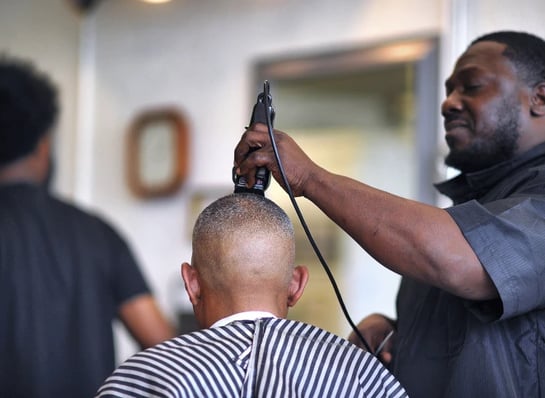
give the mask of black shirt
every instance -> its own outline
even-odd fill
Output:
[[[447,210],[456,222],[498,290],[501,299],[482,302],[470,302],[433,287],[403,277],[398,297],[398,337],[393,371],[412,398],[449,397],[515,398],[545,397],[545,145],[541,144],[519,157],[478,173],[464,174],[436,186],[440,191],[450,196],[457,204]]]
[[[115,318],[120,304],[136,295],[148,292],[148,288],[127,245],[113,229],[103,221],[49,195],[45,189],[26,184],[0,186],[0,397],[92,397],[102,382],[114,369],[114,352],[111,322]]]

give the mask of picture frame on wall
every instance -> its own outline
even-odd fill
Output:
[[[189,130],[186,118],[180,110],[169,107],[148,109],[138,113],[130,125],[127,137],[127,180],[130,190],[139,198],[148,199],[168,196],[174,194],[182,185],[188,176],[189,166]]]

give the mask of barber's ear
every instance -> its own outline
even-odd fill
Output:
[[[302,295],[308,281],[309,275],[307,267],[303,266],[296,266],[293,271],[292,278],[289,288],[288,303],[288,307],[291,307],[295,305]]]
[[[184,283],[185,288],[191,303],[195,306],[198,302],[200,298],[200,285],[198,275],[198,271],[188,263],[184,262],[181,267],[181,272]]]
[[[532,116],[545,116],[545,82],[541,82],[535,86],[532,90],[532,95],[531,99],[530,108]]]

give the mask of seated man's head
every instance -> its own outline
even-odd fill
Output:
[[[284,211],[270,200],[256,194],[232,194],[216,201],[209,206],[199,215],[194,228],[192,241],[193,247],[192,266],[185,262],[182,266],[182,274],[186,289],[201,327],[207,327],[224,317],[238,312],[256,310],[270,312],[280,317],[285,317],[289,307],[294,305],[302,294],[308,278],[308,270],[303,266],[294,267],[295,247],[293,226]]]

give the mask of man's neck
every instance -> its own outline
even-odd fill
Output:
[[[277,318],[276,315],[267,311],[259,311],[254,310],[250,311],[245,311],[236,313],[225,317],[220,319],[213,323],[210,327],[216,327],[223,326],[237,320],[254,320],[260,318]]]
[[[241,302],[233,302],[226,299],[219,301],[213,300],[212,297],[208,297],[207,305],[204,307],[194,309],[202,327],[209,327],[222,319],[230,317],[236,314],[267,313],[279,318],[283,318],[287,316],[287,307],[282,307],[276,303],[272,303],[268,300],[264,301],[254,297],[254,303],[249,303],[244,300]]]
[[[4,184],[18,182],[23,182],[35,184],[37,185],[42,183],[43,179],[43,174],[34,164],[34,159],[30,157],[25,157],[0,168],[0,184]]]

